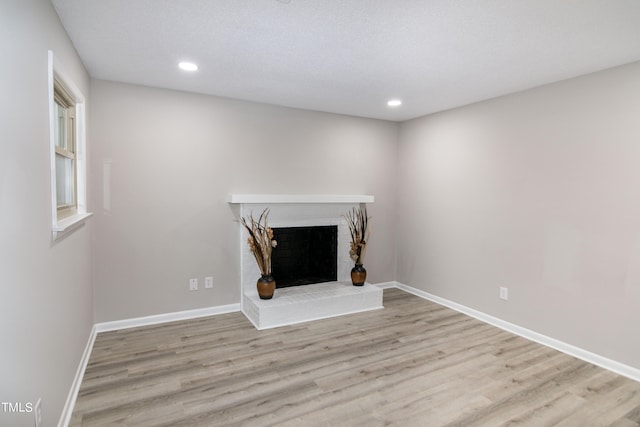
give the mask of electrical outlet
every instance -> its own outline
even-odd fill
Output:
[[[35,405],[34,410],[35,423],[35,427],[41,427],[42,425],[41,401],[41,398],[39,398]]]
[[[198,279],[196,278],[191,278],[189,282],[189,289],[192,291],[194,291],[198,289]]]
[[[210,289],[213,288],[213,278],[212,276],[209,276],[205,277],[205,287],[206,289]]]
[[[508,300],[508,288],[504,287],[500,287],[499,290],[499,295],[500,299],[504,300]]]

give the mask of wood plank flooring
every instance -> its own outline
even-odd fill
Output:
[[[631,380],[501,330],[464,315],[396,289],[384,290],[385,309],[257,332],[241,313],[237,313],[98,334],[72,415],[71,426],[389,426],[614,426],[625,427],[640,426],[640,383]]]

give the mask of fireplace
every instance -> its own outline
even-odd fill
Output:
[[[373,196],[363,195],[263,195],[231,194],[228,200],[237,219],[253,213],[255,217],[265,209],[269,209],[269,224],[274,230],[274,237],[278,244],[272,253],[272,271],[278,287],[272,300],[260,300],[255,285],[260,273],[254,258],[246,243],[248,235],[239,224],[241,310],[257,329],[264,329],[352,313],[382,308],[382,289],[367,283],[362,287],[351,286],[350,271],[354,264],[349,255],[349,230],[343,215],[362,203],[374,203]],[[332,253],[322,256],[322,269],[328,266],[331,274],[317,272],[316,265],[290,268],[281,266],[277,257],[287,253],[287,245],[300,260],[291,262],[303,264],[318,257],[317,251]],[[307,248],[306,241],[323,242],[314,248]],[[293,233],[293,247],[288,243],[289,233]],[[298,286],[313,281],[322,282],[309,286]],[[329,232],[331,237],[322,237],[319,233]]]
[[[281,228],[274,228],[274,237],[278,243],[272,254],[272,274],[275,280],[277,288],[332,282],[337,280],[337,240],[338,228],[335,224],[330,226],[287,227]]]

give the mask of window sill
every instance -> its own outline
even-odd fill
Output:
[[[86,220],[94,214],[92,213],[79,213],[59,221],[52,227],[53,239],[55,240],[76,229],[83,225]]]

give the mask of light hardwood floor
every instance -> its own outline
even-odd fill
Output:
[[[640,384],[451,310],[396,289],[384,290],[385,309],[257,332],[241,313],[237,313],[98,334],[73,413],[71,426],[127,425],[132,426],[317,426],[492,426],[513,425],[538,426],[640,426]]]

